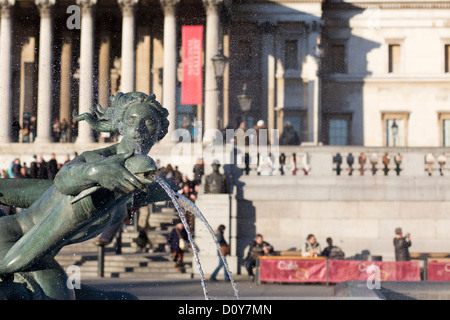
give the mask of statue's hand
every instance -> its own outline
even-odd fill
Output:
[[[137,190],[145,191],[146,189],[144,185],[129,171],[124,166],[124,161],[133,155],[132,153],[128,153],[124,154],[120,154],[108,157],[91,165],[89,172],[89,178],[96,182],[108,190],[115,191],[127,194],[133,193]]]

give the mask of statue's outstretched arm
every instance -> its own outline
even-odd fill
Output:
[[[54,183],[56,187],[61,193],[69,195],[76,195],[82,191],[88,188],[96,185],[96,182],[91,178],[92,164],[88,163],[87,162],[83,155],[80,155],[62,167],[56,176],[55,175]]]
[[[54,179],[54,183],[56,187],[61,193],[74,196],[86,189],[94,186],[99,185],[109,190],[128,194],[137,190],[145,190],[144,185],[137,180],[123,165],[126,159],[130,157],[133,153],[113,155],[105,157],[98,153],[92,152],[87,152],[74,159],[70,162],[63,166]]]
[[[9,206],[13,206],[21,208],[27,208],[33,204],[36,200],[40,198],[53,183],[53,180],[43,179],[0,179],[0,203]]]

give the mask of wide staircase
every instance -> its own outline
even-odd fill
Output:
[[[193,256],[191,251],[186,252],[184,258],[185,265],[183,269],[175,268],[170,254],[165,252],[165,245],[168,235],[174,226],[174,222],[179,218],[175,209],[167,206],[164,201],[140,210],[149,210],[148,219],[150,229],[147,233],[150,243],[145,250],[140,250],[135,241],[138,237],[137,223],[127,224],[120,237],[121,247],[120,254],[118,254],[117,245],[118,240],[116,236],[113,241],[105,247],[103,277],[137,278],[158,279],[165,279],[172,278],[176,279],[193,277],[192,265],[193,261]],[[81,278],[99,278],[99,272],[98,265],[99,247],[94,243],[99,237],[80,243],[64,247],[55,258],[67,272],[71,274],[68,268],[74,265],[80,267]]]

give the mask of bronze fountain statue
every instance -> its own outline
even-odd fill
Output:
[[[85,152],[63,166],[53,181],[45,180],[0,179],[0,203],[25,209],[21,212],[12,216],[0,211],[0,297],[11,298],[25,294],[28,299],[78,299],[82,292],[85,297],[95,297],[96,291],[87,289],[83,291],[71,289],[66,284],[69,277],[55,259],[56,254],[65,246],[94,238],[110,225],[119,223],[125,218],[128,208],[145,206],[150,203],[169,199],[167,194],[153,178],[157,168],[151,158],[146,156],[154,144],[166,135],[169,123],[167,110],[155,99],[155,95],[147,95],[140,92],[119,93],[111,98],[111,106],[104,109],[98,105],[90,110],[95,114],[74,114],[75,120],[88,122],[94,130],[105,132],[117,132],[124,138],[118,143],[101,149]],[[175,191],[177,186],[171,186]]]

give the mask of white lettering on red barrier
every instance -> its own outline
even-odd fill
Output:
[[[297,270],[299,268],[297,264],[293,261],[289,261],[281,260],[278,264],[278,269],[281,270]]]
[[[277,282],[324,282],[337,283],[351,280],[364,281],[368,281],[369,288],[379,288],[379,281],[420,281],[420,270],[419,261],[404,261],[400,262],[388,261],[365,262],[352,260],[331,260],[319,259],[315,260],[311,259],[294,259],[266,258],[260,260],[260,281]],[[450,280],[450,262],[447,266],[443,265],[439,267],[439,272],[447,274]]]
[[[446,264],[444,268],[444,269],[446,272],[450,272],[450,264]]]

